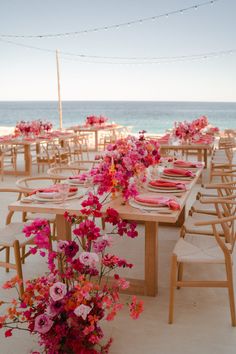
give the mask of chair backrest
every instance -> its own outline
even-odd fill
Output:
[[[234,216],[222,218],[219,219],[218,222],[221,226],[224,232],[224,238],[221,237],[223,236],[220,236],[216,226],[218,224],[217,223],[213,223],[211,224],[213,231],[215,237],[218,244],[224,253],[225,257],[229,257],[233,252],[236,239],[235,225],[236,219],[236,215],[234,215]]]
[[[15,201],[17,201],[21,199],[22,195],[23,194],[21,190],[17,188],[0,188],[0,193],[7,193],[8,196],[10,192],[13,195],[15,195],[14,200]],[[6,215],[6,219],[5,223],[8,224],[10,223],[13,215],[14,215],[14,211],[9,211]]]
[[[45,188],[51,186],[52,184],[59,183],[57,182],[61,179],[58,177],[51,177],[47,176],[49,177],[27,177],[20,179],[16,181],[16,184],[19,190],[25,194],[28,194],[32,192],[36,189],[41,188]]]

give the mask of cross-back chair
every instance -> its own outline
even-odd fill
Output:
[[[12,222],[12,218],[15,212],[11,211],[7,214],[6,221],[6,225],[0,228],[0,252],[5,251],[5,261],[1,260],[0,262],[0,266],[5,268],[6,272],[9,272],[10,269],[15,269],[18,277],[22,281],[19,285],[19,292],[21,296],[24,290],[23,283],[23,275],[22,266],[25,262],[25,258],[29,256],[31,252],[26,252],[26,246],[34,243],[34,236],[26,237],[22,231],[26,223],[20,222]],[[0,188],[0,193],[11,193],[17,195],[16,200],[20,200],[22,196],[22,191],[16,188]],[[13,249],[14,253],[15,263],[10,262],[10,250]]]
[[[169,324],[173,323],[174,303],[174,298],[175,288],[190,287],[211,287],[228,288],[228,293],[230,306],[231,320],[232,326],[236,326],[235,302],[234,295],[232,258],[236,237],[234,223],[235,225],[236,215],[217,219],[212,219],[207,221],[197,222],[195,226],[202,227],[211,227],[214,237],[209,237],[205,235],[198,235],[186,234],[180,237],[175,246],[173,251],[171,263],[170,288],[169,317]],[[224,280],[185,280],[183,276],[183,266],[186,264],[197,265],[206,264],[206,268],[204,270],[204,275],[207,271],[207,264],[218,265],[225,265],[226,277]],[[218,227],[219,225],[224,232],[221,236],[218,231]],[[218,202],[214,201],[217,206]],[[224,203],[222,200],[220,204]]]

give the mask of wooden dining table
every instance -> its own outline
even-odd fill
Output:
[[[67,133],[55,135],[54,136],[52,131],[52,136],[45,137],[27,138],[21,138],[23,139],[13,137],[8,139],[0,139],[0,145],[7,146],[13,146],[17,149],[22,147],[23,153],[23,168],[14,170],[5,170],[2,172],[6,175],[25,176],[32,176],[32,162],[33,160],[32,155],[32,151],[34,147],[37,153],[40,149],[40,144],[49,142],[53,142],[57,141],[62,147],[66,139],[72,139],[76,135],[73,133]]]
[[[115,135],[116,131],[122,128],[122,126],[117,124],[106,124],[108,125],[104,125],[98,126],[100,125],[88,126],[84,126],[80,125],[76,126],[71,126],[73,127],[68,128],[68,130],[72,130],[76,133],[80,134],[87,133],[92,133],[94,136],[94,147],[89,150],[97,152],[99,147],[99,134],[102,132],[109,132],[112,134],[110,135]]]
[[[185,144],[185,143],[177,145],[166,143],[160,143],[160,151],[163,155],[164,154],[169,150],[180,151],[184,152],[184,151],[188,153],[192,151],[196,151],[197,155],[198,161],[203,161],[205,167],[204,167],[206,170],[208,163],[208,155],[212,156],[211,155],[213,151],[214,145],[214,141],[210,142],[212,143],[203,143],[199,144],[197,143]]]
[[[160,223],[171,225],[175,224],[182,215],[185,208],[186,202],[190,194],[192,189],[197,182],[202,172],[202,168],[197,170],[195,177],[189,182],[187,190],[180,196],[175,198],[180,205],[180,210],[172,211],[166,214],[158,211],[147,211],[143,209],[138,209],[129,205],[129,203],[123,205],[119,197],[108,202],[107,204],[103,206],[103,213],[109,207],[116,209],[120,216],[126,220],[135,221],[143,223],[145,228],[144,267],[144,279],[126,279],[130,281],[129,293],[150,296],[156,296],[158,288],[158,228]],[[52,202],[47,203],[43,203],[35,201],[28,203],[21,201],[12,202],[9,206],[9,210],[16,212],[27,212],[53,214],[56,216],[57,236],[60,240],[71,240],[71,227],[64,217],[65,210],[80,217],[81,202],[86,196],[84,197],[66,201],[66,207]],[[161,195],[165,195],[163,192]]]

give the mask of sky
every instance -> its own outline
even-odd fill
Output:
[[[57,100],[57,84],[55,50],[93,56],[138,57],[166,57],[185,56],[236,49],[235,39],[236,27],[235,15],[236,11],[236,0],[218,0],[216,3],[186,12],[121,28],[58,38],[13,38],[9,39],[0,37],[0,101],[9,100]],[[232,54],[202,59],[160,63],[130,64],[130,60],[116,60],[100,59],[85,59],[77,57],[65,58],[60,54],[61,95],[63,100],[139,100],[162,101],[236,101],[236,51]],[[207,0],[49,0],[0,0],[0,34],[10,34],[27,35],[68,32],[115,24],[169,12],[207,1]],[[1,39],[10,40],[16,43],[52,50],[48,52],[30,49],[1,41]]]

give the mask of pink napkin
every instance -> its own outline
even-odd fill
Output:
[[[201,167],[204,165],[201,163],[197,163],[186,161],[180,160],[176,160],[174,163],[174,165],[178,167],[179,166],[187,167],[192,168],[190,167],[194,168]]]
[[[139,195],[134,198],[135,200],[136,201],[141,203],[148,204],[151,206],[167,206],[172,210],[178,210],[180,209],[180,205],[173,199],[165,197],[159,197],[144,195]]]
[[[186,190],[186,188],[185,184],[178,182],[172,182],[161,180],[160,179],[158,180],[150,181],[149,184],[150,186],[157,187],[174,188],[184,190]]]
[[[47,193],[58,192],[58,188],[56,184],[55,185],[47,188],[40,188],[35,190],[30,193],[30,195],[38,193]],[[71,186],[69,190],[69,193],[73,193],[78,191],[78,188],[77,187],[73,187]]]
[[[87,174],[83,173],[85,174],[73,175],[75,176],[70,176],[69,179],[73,180],[77,179],[76,180],[82,181],[80,182],[84,182],[86,181],[88,177]]]
[[[189,177],[194,177],[195,175],[192,171],[184,169],[176,169],[166,168],[165,170],[164,168],[164,173],[170,175],[184,176]]]

